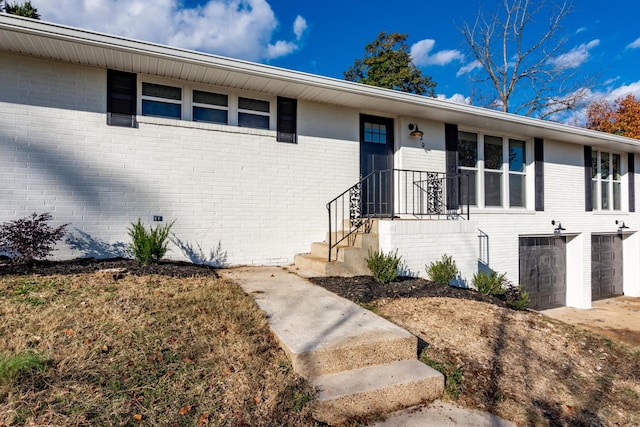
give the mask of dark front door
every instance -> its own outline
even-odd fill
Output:
[[[521,237],[519,244],[519,275],[520,283],[530,295],[529,308],[540,310],[564,306],[566,302],[566,242],[564,237]]]
[[[623,294],[623,250],[622,239],[620,235],[607,234],[609,235],[592,235],[592,296],[592,300],[598,300]]]
[[[393,157],[394,141],[393,137],[394,127],[393,119],[367,115],[360,115],[360,170],[361,178],[367,178],[363,183],[361,205],[363,216],[391,216],[393,212]]]

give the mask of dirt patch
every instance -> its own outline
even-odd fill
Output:
[[[567,307],[563,307],[544,311],[544,314],[564,322],[584,327],[608,337],[625,343],[640,350],[640,298],[626,297],[622,296],[593,302],[591,310],[583,310]]]
[[[422,360],[444,371],[447,377],[447,398],[468,406],[491,412],[520,425],[547,426],[599,426],[640,425],[640,352],[580,327],[569,325],[536,312],[518,311],[503,307],[500,300],[481,298],[476,291],[438,286],[422,279],[401,280],[388,286],[379,284],[372,279],[327,277],[312,281],[356,302],[365,303],[378,313],[417,335],[422,343]]]
[[[0,276],[11,275],[63,275],[92,273],[107,269],[125,269],[128,274],[136,276],[151,275],[158,275],[181,278],[194,277],[218,277],[215,268],[207,266],[177,261],[162,261],[157,264],[142,265],[134,260],[122,258],[105,259],[83,258],[64,261],[38,261],[26,264],[12,263],[8,258],[0,259]]]

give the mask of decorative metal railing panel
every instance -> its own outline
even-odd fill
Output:
[[[469,219],[469,205],[462,200],[469,200],[468,193],[465,198],[461,193],[461,188],[468,188],[468,175],[397,169],[374,171],[342,193],[327,204],[329,219],[329,233],[328,238],[329,250],[328,258],[331,262],[333,249],[344,240],[353,236],[359,230],[366,225],[369,218],[395,218],[401,215],[408,215],[421,218]]]

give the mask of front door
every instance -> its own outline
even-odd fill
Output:
[[[394,124],[393,119],[367,115],[360,115],[360,172],[361,178],[367,178],[363,183],[361,197],[362,216],[393,216],[393,174]]]

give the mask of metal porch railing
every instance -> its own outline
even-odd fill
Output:
[[[463,189],[468,189],[468,176],[463,174],[448,174],[444,173],[398,169],[390,169],[372,172],[328,203],[329,229],[328,241],[329,247],[328,260],[331,261],[332,250],[347,238],[352,246],[356,231],[367,230],[370,218],[395,218],[401,215],[423,218],[469,219],[469,194],[462,194]]]

